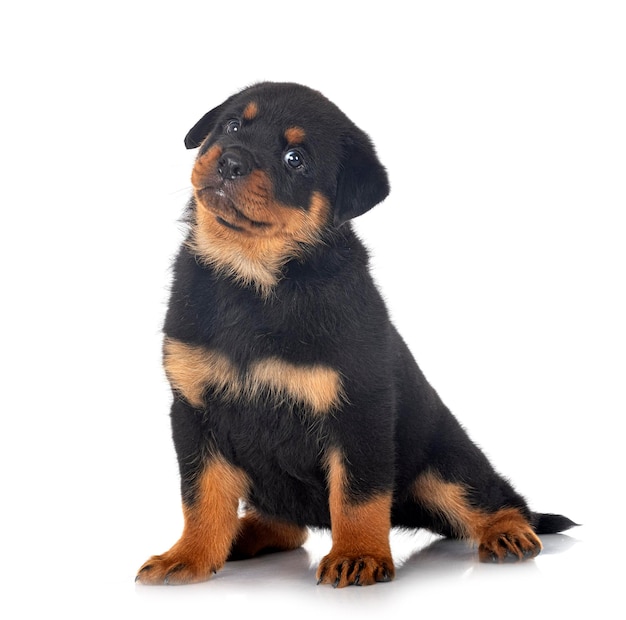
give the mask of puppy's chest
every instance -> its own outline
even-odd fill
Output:
[[[204,308],[204,316],[198,321],[195,337],[182,339],[173,334],[167,335],[164,344],[164,367],[173,389],[180,393],[195,407],[204,407],[209,400],[227,405],[264,405],[303,408],[315,415],[325,415],[339,406],[343,398],[342,378],[338,368],[333,363],[333,339],[329,337],[329,330],[294,305],[290,314],[284,307],[237,305],[231,301],[227,303],[216,303]]]

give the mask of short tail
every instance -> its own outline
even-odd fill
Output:
[[[534,530],[538,534],[551,534],[564,531],[579,525],[568,518],[562,515],[543,513],[532,513],[531,518],[531,524]]]

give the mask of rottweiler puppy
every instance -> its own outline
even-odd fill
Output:
[[[368,136],[321,93],[298,84],[264,82],[244,89],[204,115],[185,137],[186,148],[199,148],[191,176],[193,192],[187,211],[188,233],[175,262],[171,297],[164,325],[164,367],[174,394],[170,420],[180,471],[184,525],[182,535],[169,551],[149,559],[140,569],[136,580],[145,584],[180,584],[204,581],[230,560],[297,548],[305,542],[308,527],[331,529],[333,546],[317,568],[317,582],[339,587],[389,581],[395,576],[389,540],[391,527],[426,528],[443,536],[466,539],[476,544],[481,561],[533,558],[543,548],[537,534],[559,532],[575,524],[566,517],[530,511],[524,499],[499,475],[429,385],[394,325],[368,270],[368,255],[349,222],[384,200],[389,191],[388,177]]]

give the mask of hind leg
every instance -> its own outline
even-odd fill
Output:
[[[468,539],[477,545],[480,560],[486,562],[501,562],[508,559],[521,560],[534,557],[541,551],[542,546],[529,521],[530,514],[523,501],[508,484],[494,473],[489,487],[483,491],[466,483],[445,481],[435,470],[428,470],[417,477],[412,486],[413,499],[417,503],[427,525],[436,531],[458,538]]]
[[[280,551],[293,550],[303,545],[306,540],[308,533],[306,528],[290,523],[264,517],[254,510],[250,509],[240,520],[239,533],[230,552],[228,560],[239,560],[254,557],[258,555]]]
[[[480,558],[485,561],[501,561],[508,557],[522,559],[537,555],[541,549],[541,543],[531,525],[531,514],[524,499],[494,469],[485,455],[473,442],[427,381],[413,360],[405,345],[401,343],[396,370],[398,419],[396,430],[396,489],[392,517],[393,525],[403,527],[425,527],[446,536],[469,539],[478,546]]]

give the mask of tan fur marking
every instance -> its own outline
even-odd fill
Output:
[[[306,528],[282,521],[263,517],[254,510],[250,510],[240,519],[240,530],[236,541],[230,553],[229,559],[240,559],[249,558],[266,552],[293,550],[303,545],[307,538],[308,532]]]
[[[339,404],[342,394],[341,378],[336,370],[320,365],[297,366],[277,358],[271,358],[266,360],[257,361],[250,367],[250,377],[252,392],[257,391],[254,386],[267,387],[273,392],[276,397],[285,397],[308,404],[316,414],[326,413]]]
[[[243,118],[247,120],[251,120],[255,118],[258,114],[258,105],[255,101],[250,101],[246,106],[243,113]]]
[[[457,536],[461,538],[475,538],[475,532],[472,525],[478,518],[478,512],[471,508],[466,499],[465,491],[461,485],[445,482],[435,474],[431,472],[425,472],[415,481],[413,489],[416,497],[428,510],[445,518],[452,526]]]
[[[197,500],[191,505],[183,505],[184,525],[182,536],[174,546],[165,554],[152,557],[143,565],[138,574],[138,581],[148,584],[168,584],[192,583],[206,580],[224,565],[237,534],[240,524],[237,513],[239,499],[247,495],[249,488],[249,480],[244,472],[230,464],[220,457],[213,457],[198,480]]]
[[[395,572],[389,542],[392,493],[381,493],[362,503],[355,503],[349,499],[346,492],[347,482],[343,456],[339,450],[331,450],[327,456],[327,463],[332,536],[332,547],[330,553],[321,562],[317,572],[319,583],[331,583],[339,588],[352,584],[367,585],[392,579]]]
[[[203,188],[206,181],[207,176],[215,166],[215,162],[219,159],[222,153],[221,147],[217,145],[213,145],[203,154],[197,158],[192,170],[191,181],[194,190],[199,190]]]
[[[203,205],[202,198],[197,195],[196,221],[190,247],[200,260],[245,285],[253,285],[263,297],[269,295],[280,278],[280,272],[286,261],[301,254],[304,247],[318,243],[323,225],[329,216],[329,204],[327,199],[317,192],[313,194],[308,210],[298,209],[281,204],[268,198],[272,195],[266,175],[258,170],[249,175],[253,180],[248,182],[257,186],[252,192],[244,192],[239,207],[247,218],[267,224],[260,228],[251,227],[245,222],[241,223],[242,230],[233,230],[218,223],[210,204]]]
[[[503,561],[507,556],[516,558],[520,560],[536,556],[542,550],[542,543],[521,513],[515,508],[503,508],[495,513],[484,517],[479,533],[479,558],[483,561]]]
[[[232,401],[242,398],[255,398],[264,390],[268,390],[276,400],[291,400],[309,406],[314,414],[324,414],[338,405],[342,397],[342,385],[339,373],[335,370],[323,365],[295,365],[278,358],[270,358],[253,362],[247,373],[241,373],[224,354],[199,346],[187,344],[171,338],[166,338],[164,342],[164,365],[167,376],[173,388],[179,392],[195,407],[201,407],[203,403],[203,391],[209,387]]]
[[[284,133],[284,136],[288,144],[294,144],[292,145],[301,144],[304,140],[306,135],[304,129],[297,126],[288,128]]]
[[[469,539],[479,545],[479,555],[482,560],[490,560],[494,558],[500,561],[508,554],[516,556],[520,559],[536,555],[542,548],[541,542],[526,519],[517,508],[503,508],[493,513],[484,512],[471,506],[466,497],[466,491],[462,485],[443,481],[435,472],[425,472],[414,482],[413,490],[416,498],[422,505],[435,514],[441,515],[452,527],[458,537]]]
[[[199,207],[196,212],[196,223],[190,248],[200,260],[220,272],[245,285],[253,285],[264,296],[268,296],[278,280],[278,274],[284,263],[282,247],[286,245],[279,240],[250,238],[217,223],[213,214]]]
[[[173,388],[181,393],[189,403],[196,407],[201,407],[203,403],[202,395],[205,388],[209,386],[220,391],[237,390],[237,372],[229,360],[223,354],[197,346],[186,344],[171,338],[166,338],[164,342],[164,368],[169,381]]]

